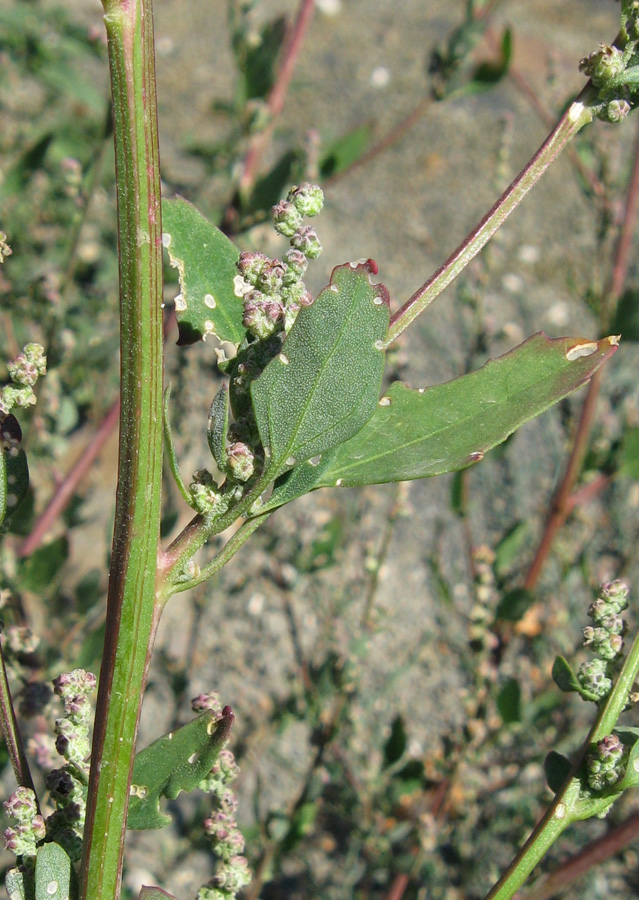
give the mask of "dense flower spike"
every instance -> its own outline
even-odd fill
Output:
[[[235,815],[237,808],[237,798],[228,785],[239,775],[239,768],[231,751],[224,748],[206,779],[199,784],[200,789],[212,793],[215,801],[215,808],[209,817],[203,823],[206,834],[211,838],[213,851],[219,861],[212,882],[198,890],[197,900],[234,900],[238,891],[247,885],[251,879],[248,863],[245,857],[241,855],[244,850],[244,838],[237,826]],[[201,695],[194,702],[206,704],[208,695]]]

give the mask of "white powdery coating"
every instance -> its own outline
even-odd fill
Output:
[[[382,397],[379,401],[379,406],[387,407],[391,405],[391,401],[390,397],[384,396],[386,397]]]
[[[168,233],[163,233],[162,236],[162,243],[163,247],[168,249],[170,247],[171,243],[171,235]]]
[[[585,343],[581,343],[573,346],[566,351],[565,356],[568,361],[573,361],[579,358],[589,356],[596,352],[598,346],[596,342],[589,342]]]
[[[175,308],[176,312],[183,312],[187,309],[187,305],[186,301],[181,293],[180,293],[175,296],[174,301]]]
[[[209,293],[207,293],[204,298],[204,302],[207,307],[211,309],[215,309],[217,304],[215,299],[213,295]]]

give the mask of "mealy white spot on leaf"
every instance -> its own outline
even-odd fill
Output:
[[[589,356],[596,352],[598,348],[598,344],[595,342],[584,342],[575,345],[567,350],[565,354],[567,361],[573,361],[579,358]]]
[[[211,309],[216,308],[216,301],[213,295],[209,293],[207,293],[204,298],[204,302],[207,307]]]

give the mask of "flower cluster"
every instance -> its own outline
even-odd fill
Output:
[[[596,655],[594,659],[582,664],[577,674],[578,681],[584,689],[600,700],[606,697],[612,688],[613,682],[611,675],[612,664],[618,659],[623,649],[623,636],[625,632],[625,624],[620,613],[627,608],[629,590],[627,585],[619,580],[601,585],[600,595],[591,606],[588,613],[592,623],[584,629],[584,644],[592,649]]]
[[[9,827],[4,831],[4,847],[25,861],[34,858],[37,852],[37,844],[45,839],[46,831],[45,822],[38,809],[35,793],[30,788],[19,787],[3,805],[8,818],[15,820],[15,826]]]
[[[261,341],[280,331],[288,332],[302,306],[311,304],[312,299],[302,280],[310,259],[316,259],[322,251],[321,244],[314,229],[303,224],[303,218],[316,216],[321,210],[323,203],[323,193],[318,186],[305,183],[290,190],[286,199],[273,206],[273,220],[276,231],[289,238],[290,248],[281,260],[271,259],[262,253],[246,251],[240,254],[238,265],[239,274],[235,282],[236,294],[242,298],[244,310],[243,323],[250,335]]]
[[[90,744],[90,725],[92,717],[92,709],[89,696],[96,688],[96,675],[81,669],[76,669],[69,673],[63,673],[53,681],[54,691],[62,699],[64,706],[64,716],[55,721],[56,741],[56,751],[68,762],[64,767],[51,770],[46,779],[46,784],[56,808],[55,812],[47,818],[47,831],[50,838],[60,844],[75,862],[81,857],[82,839],[86,810],[86,794],[89,768]]]
[[[231,751],[223,749],[210,773],[200,784],[199,788],[213,795],[215,805],[211,814],[203,823],[206,834],[211,838],[213,852],[218,860],[216,870],[211,882],[198,891],[197,900],[234,900],[238,892],[250,882],[251,878],[248,862],[243,855],[245,843],[244,838],[237,826],[236,815],[238,804],[236,795],[229,786],[239,773],[239,768]],[[201,694],[191,702],[194,711],[219,708],[219,697],[215,694]]]
[[[629,752],[616,734],[611,734],[596,743],[586,757],[587,779],[589,787],[596,792],[614,786],[625,774],[626,762]]]
[[[593,109],[599,118],[613,124],[622,121],[636,104],[635,94],[639,83],[637,76],[639,57],[639,0],[622,0],[621,28],[618,46],[601,44],[599,48],[580,61],[580,70],[591,79],[593,86],[597,89],[598,97]]]
[[[46,369],[46,358],[43,347],[36,343],[28,343],[23,349],[7,366],[9,375],[13,383],[5,386],[0,391],[0,414],[7,415],[15,408],[24,408],[36,404],[36,396],[33,389],[39,376],[45,375]]]
[[[209,431],[210,445],[218,467],[226,480],[219,485],[206,470],[196,473],[190,489],[194,507],[202,514],[217,518],[225,513],[234,501],[240,497],[262,469],[263,454],[252,408],[250,386],[274,357],[281,351],[282,343],[302,307],[311,305],[313,299],[303,280],[309,261],[320,256],[322,247],[314,229],[304,224],[304,217],[315,217],[321,210],[324,199],[322,190],[316,185],[304,183],[291,189],[286,198],[273,207],[274,229],[289,239],[290,247],[281,259],[273,259],[260,252],[246,251],[241,253],[237,264],[238,274],[235,279],[235,292],[243,305],[243,323],[247,332],[236,357],[222,367],[230,376],[228,392],[224,387],[214,399],[209,415]],[[235,421],[228,425],[228,402]]]

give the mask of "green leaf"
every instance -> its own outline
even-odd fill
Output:
[[[143,886],[140,890],[138,897],[138,900],[177,900],[174,896],[157,887],[149,886]]]
[[[501,52],[499,57],[493,60],[483,62],[474,69],[470,82],[458,93],[473,94],[488,90],[502,80],[507,73],[512,56],[512,33],[510,29],[505,29],[501,43]]]
[[[214,713],[209,711],[175,731],[158,739],[135,756],[127,824],[128,828],[136,830],[155,829],[164,827],[172,821],[171,816],[160,811],[159,801],[162,796],[174,800],[180,792],[193,790],[209,773],[229,737],[234,716],[227,706],[221,718],[216,720]]]
[[[552,676],[555,683],[560,690],[565,693],[576,692],[585,700],[594,702],[599,699],[596,694],[586,689],[582,686],[567,660],[563,656],[559,655],[555,659],[552,669]]]
[[[229,396],[228,387],[225,382],[216,395],[210,407],[207,434],[208,445],[217,465],[221,472],[225,472],[227,463],[226,440],[229,423]]]
[[[49,131],[43,134],[34,144],[27,148],[14,164],[6,171],[0,189],[0,198],[5,198],[16,194],[24,189],[32,177],[35,171],[43,166],[47,151],[54,137],[54,133]]]
[[[33,900],[33,884],[27,885],[25,882],[26,875],[17,867],[13,867],[8,870],[5,877],[5,888],[8,894],[9,900]],[[30,880],[34,876],[30,874]]]
[[[329,286],[322,291],[311,306],[302,308],[277,357],[272,360],[250,388],[257,424],[267,460],[267,470],[274,477],[297,462],[319,455],[354,435],[374,413],[379,395],[384,362],[382,344],[389,322],[388,295],[383,285],[371,283],[368,263],[339,265],[333,272]]]
[[[621,297],[617,306],[612,327],[615,332],[619,332],[624,340],[635,341],[639,341],[639,291],[636,289],[628,289]]]
[[[176,316],[179,328],[179,345],[187,345],[215,334],[220,340],[238,345],[246,334],[242,323],[243,309],[242,302],[234,293],[234,278],[238,275],[236,264],[240,253],[229,239],[184,199],[162,200],[163,234],[171,265],[178,269],[181,293],[176,300]]]
[[[286,28],[286,18],[278,17],[265,25],[262,29],[259,41],[252,45],[246,41],[243,46],[245,57],[240,62],[244,77],[244,90],[246,99],[265,98],[273,86],[276,72],[276,64],[283,45]]]
[[[304,169],[302,153],[295,150],[286,150],[268,172],[257,180],[254,187],[249,196],[240,198],[240,206],[243,216],[249,216],[254,219],[247,224],[254,224],[255,220],[270,215],[271,208],[280,200],[292,183],[296,183],[303,178]]]
[[[614,730],[621,740],[623,744],[631,748],[626,763],[626,770],[624,776],[616,786],[621,790],[639,786],[639,730],[637,727],[625,726],[623,727],[616,727]]]
[[[22,436],[21,428],[18,421],[14,415],[8,414],[2,422],[2,451],[3,455],[5,484],[0,487],[0,491],[6,487],[4,523],[8,522],[26,497],[29,491],[29,472],[26,454],[19,446]]]
[[[39,592],[50,587],[68,558],[69,549],[67,537],[63,535],[51,542],[35,550],[31,556],[20,561],[21,583],[25,588],[35,592]]]
[[[428,477],[462,469],[482,459],[486,451],[500,443],[520,426],[582,385],[617,348],[615,337],[592,342],[571,338],[550,339],[541,332],[500,358],[489,361],[478,371],[441,385],[421,390],[412,390],[400,383],[393,383],[370,420],[355,436],[338,447],[329,466],[323,469],[316,486],[355,486]]]
[[[515,622],[520,621],[534,600],[534,596],[531,592],[521,588],[517,588],[507,592],[500,600],[495,613],[495,619],[504,621]]]
[[[496,702],[498,711],[504,723],[509,724],[515,723],[521,721],[521,689],[518,681],[514,678],[510,678],[504,684],[499,692]]]
[[[552,677],[555,683],[560,690],[565,693],[576,692],[581,692],[582,688],[568,661],[562,656],[558,655],[555,659],[552,669]]]
[[[56,843],[46,843],[37,851],[35,871],[35,900],[69,900],[77,895],[77,886],[74,872],[70,858],[64,849]]]
[[[546,757],[544,764],[546,779],[549,788],[556,794],[560,789],[564,783],[570,772],[572,767],[570,761],[565,757],[555,751],[551,751]]]
[[[322,178],[327,178],[343,172],[352,166],[366,151],[370,143],[372,135],[372,127],[369,123],[359,126],[337,139],[325,149],[319,164],[319,171]]]
[[[397,762],[403,755],[406,749],[407,743],[407,737],[402,717],[396,714],[391,726],[391,732],[384,746],[383,753],[383,767],[386,768]]]

